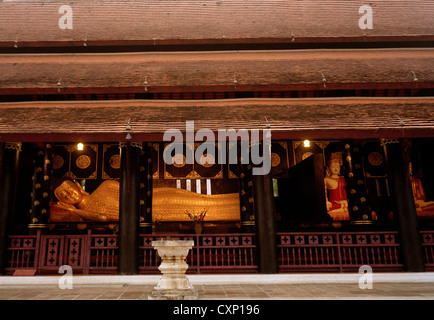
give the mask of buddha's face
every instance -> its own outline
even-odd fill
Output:
[[[83,195],[81,191],[77,185],[70,181],[65,181],[57,188],[56,188],[54,192],[56,196],[59,200],[60,201],[66,204],[68,204],[75,205],[80,203],[83,199]]]
[[[331,163],[329,166],[330,173],[333,175],[339,175],[340,171],[340,165],[337,163]]]

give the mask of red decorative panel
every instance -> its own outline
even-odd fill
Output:
[[[205,246],[212,246],[213,244],[213,239],[214,238],[206,236],[208,237],[202,237],[202,245]],[[223,238],[218,238],[220,244],[223,241],[225,241],[221,239]]]
[[[367,244],[367,240],[366,235],[357,235],[356,238],[356,243],[359,244]]]
[[[87,249],[87,254],[86,273],[116,273],[118,265],[118,235],[93,235],[89,233],[88,236],[89,247]],[[151,246],[149,239],[143,239],[142,245]]]
[[[239,238],[237,237],[229,237],[229,245],[234,246],[238,246],[239,244]]]
[[[140,239],[142,239],[142,245],[146,247],[151,247],[152,245],[153,237],[149,236],[144,236]]]
[[[38,268],[42,273],[51,270],[55,270],[56,273],[61,265],[68,265],[72,267],[74,272],[83,272],[86,266],[87,249],[86,245],[87,235],[42,235],[41,240],[40,256]]]
[[[23,239],[22,238],[14,237],[15,238],[11,239],[10,247],[13,248],[19,248],[23,245],[21,245]]]
[[[315,245],[319,244],[318,239],[318,235],[310,235],[312,236],[308,236],[309,242],[309,244],[314,245]]]
[[[342,237],[342,243],[345,244],[351,244],[353,243],[352,236],[349,234],[343,234]]]
[[[395,235],[393,234],[385,234],[384,236],[384,240],[386,244],[395,244]]]
[[[42,238],[42,245],[40,254],[41,254],[39,262],[40,262],[38,267],[43,269],[48,268],[53,268],[58,269],[63,263],[63,254],[64,236],[55,236],[43,235]]]
[[[427,244],[433,244],[434,242],[434,237],[433,233],[426,232],[422,232],[422,243]]]
[[[421,234],[421,239],[423,251],[424,252],[425,264],[427,271],[433,271],[434,269],[434,231],[422,231]]]
[[[296,235],[295,236],[295,243],[299,245],[303,245],[305,244],[305,240],[303,235],[298,235],[300,234]]]
[[[285,234],[286,235],[281,235],[280,238],[281,243],[285,245],[289,245],[291,242],[290,243],[290,238],[289,236]]]
[[[86,246],[85,236],[81,235],[77,236],[65,236],[65,255],[64,264],[70,265],[72,267],[79,267],[84,268],[84,265],[87,251]]]
[[[375,235],[370,235],[370,240],[372,244],[377,244],[381,243],[380,240],[381,240],[379,236],[380,235],[373,234]]]
[[[38,255],[40,236],[40,232],[37,232],[37,235],[26,235],[22,236],[20,235],[16,235],[10,236],[10,241],[7,254],[7,264],[5,269],[8,274],[12,274],[17,270],[28,270],[30,269],[35,270],[38,263]]]
[[[253,243],[253,241],[252,236],[244,236],[240,237],[242,238],[242,243],[245,245],[252,245]]]
[[[322,235],[322,238],[323,244],[329,245],[334,243],[333,241],[333,237],[327,234],[326,235]]]

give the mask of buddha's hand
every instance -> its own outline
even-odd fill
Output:
[[[340,200],[342,201],[337,201],[341,204],[341,208],[346,209],[348,208],[348,201],[344,200]]]

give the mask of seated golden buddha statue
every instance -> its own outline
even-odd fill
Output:
[[[412,188],[416,209],[417,215],[421,218],[434,217],[434,201],[426,201],[426,196],[424,188],[421,180],[417,177],[411,176],[411,180]],[[410,170],[410,175],[412,175],[412,168],[410,162],[409,172]]]
[[[51,206],[51,222],[70,221],[117,221],[119,217],[119,182],[112,180],[104,180],[95,191],[90,194],[84,191],[77,182],[65,181],[53,191],[59,201],[55,204]],[[162,188],[153,188],[152,209],[153,214],[161,217],[163,221],[191,221],[185,213],[187,209],[189,212],[207,210],[205,221],[240,221],[240,205],[238,193],[207,195],[198,194],[190,191],[175,188],[163,187]]]
[[[340,170],[342,163],[342,157],[340,152],[334,152],[330,157],[326,171],[326,176],[324,180],[325,184],[326,192],[326,196],[327,210],[329,215],[335,220],[349,220],[348,202],[347,197],[345,180],[343,176],[340,176]]]

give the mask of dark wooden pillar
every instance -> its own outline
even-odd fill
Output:
[[[272,177],[269,174],[265,175],[253,175],[254,201],[255,206],[257,243],[259,270],[260,273],[270,274],[278,272],[276,245],[276,238],[273,195],[272,182]]]
[[[131,143],[127,142],[120,145],[121,166],[120,185],[119,243],[119,268],[118,272],[121,274],[138,274],[138,268],[139,227],[140,209],[140,167],[141,143]]]
[[[405,163],[403,155],[402,141],[392,140],[384,140],[383,138],[382,142],[386,159],[388,180],[390,184],[390,190],[394,207],[394,216],[398,223],[399,227],[401,247],[401,251],[405,270],[413,272],[423,272],[425,269],[422,249],[415,205],[412,191],[411,180],[408,168],[408,164]]]
[[[21,149],[21,143],[4,143],[1,145],[0,158],[1,171],[0,174],[1,178],[0,185],[0,258],[0,274],[4,274],[7,261],[7,255],[8,235],[10,234],[11,222],[13,221],[17,184],[19,157]]]
[[[255,232],[255,218],[254,207],[253,186],[252,173],[251,169],[251,165],[240,164],[239,184],[240,204],[241,230],[246,233],[250,233]]]
[[[241,228],[242,232],[249,233],[255,233],[255,217],[254,200],[253,191],[252,168],[252,164],[242,164],[242,157],[241,142],[237,142],[237,163],[239,175],[239,186],[240,208]]]
[[[141,153],[140,178],[140,232],[146,234],[152,234],[152,200],[153,178],[153,170],[152,155],[153,143],[143,143],[143,149]]]
[[[366,188],[361,145],[356,141],[352,141],[345,144],[345,149],[343,159],[346,171],[344,172],[346,184],[346,190],[348,202],[348,207],[351,223],[358,225],[372,224],[372,215],[368,199],[367,189]]]
[[[48,228],[48,221],[50,213],[50,201],[51,187],[52,173],[53,153],[51,144],[46,143],[41,145],[35,145],[34,156],[34,170],[32,178],[32,189],[31,198],[32,200],[29,218],[29,222],[28,226],[30,234],[36,234],[38,230],[42,230]]]

